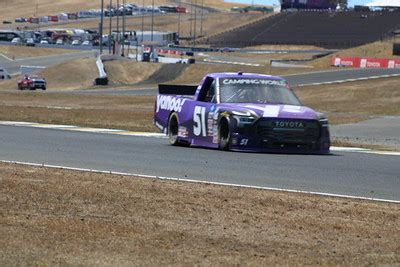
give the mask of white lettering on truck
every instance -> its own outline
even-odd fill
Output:
[[[183,99],[165,95],[158,95],[157,98],[157,107],[156,112],[158,112],[161,108],[161,110],[165,110],[179,112],[182,110],[182,107],[186,100],[187,99]]]

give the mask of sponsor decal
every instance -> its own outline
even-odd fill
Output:
[[[178,137],[180,137],[187,138],[189,133],[188,132],[187,128],[183,126],[180,126],[178,130]]]
[[[165,110],[179,112],[182,110],[182,106],[183,106],[186,100],[187,99],[178,98],[170,96],[164,95],[158,95],[157,98],[157,107],[156,112],[159,112],[160,108],[161,110]]]
[[[164,129],[164,128],[161,124],[156,121],[155,124],[155,126],[161,130],[162,132]]]
[[[228,85],[236,84],[243,85],[276,85],[285,86],[286,84],[286,82],[282,80],[277,80],[259,79],[223,79],[222,82],[223,84]]]
[[[209,112],[208,114],[207,125],[207,135],[209,136],[213,136],[213,128],[214,120],[213,118],[214,114],[213,112]]]
[[[247,108],[258,110],[262,112],[263,112],[263,117],[278,117],[281,107],[279,106],[263,106],[265,107],[260,106],[250,105],[246,105]]]
[[[248,142],[248,139],[241,139],[240,142],[240,146],[247,146]]]
[[[340,65],[345,66],[353,66],[353,61],[348,61],[342,60],[341,62],[340,60]]]
[[[303,122],[299,121],[275,121],[274,123],[276,128],[304,128],[305,126]]]
[[[367,63],[366,67],[369,68],[380,68],[381,66],[382,65],[378,62],[367,62]]]
[[[301,113],[302,111],[301,112],[301,107],[299,106],[288,105],[284,105],[282,109],[282,111],[294,113]]]

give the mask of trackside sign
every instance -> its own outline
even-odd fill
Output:
[[[400,68],[400,59],[396,59],[374,58],[370,58],[348,57],[333,57],[331,63],[332,66],[339,67],[343,67],[364,68]]]

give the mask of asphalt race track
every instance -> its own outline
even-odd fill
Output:
[[[137,137],[85,132],[79,132],[12,126],[0,126],[0,160],[7,160],[111,171],[159,176],[247,185],[319,192],[353,196],[393,200],[400,201],[400,156],[394,156],[356,153],[336,152],[329,156],[309,155],[268,154],[227,152],[198,148],[175,147],[168,145],[167,139],[150,137]]]
[[[0,66],[4,67],[11,75],[16,74],[20,72],[20,68],[22,65],[35,66],[47,67],[66,61],[88,57],[93,57],[96,51],[79,51],[76,52],[58,55],[52,55],[36,57],[30,57],[11,60],[0,55]]]

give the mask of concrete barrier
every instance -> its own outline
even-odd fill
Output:
[[[99,77],[94,80],[93,83],[95,85],[108,85],[108,79],[107,74],[105,71],[103,62],[101,56],[98,56],[96,61],[96,65],[98,69],[99,75]]]

